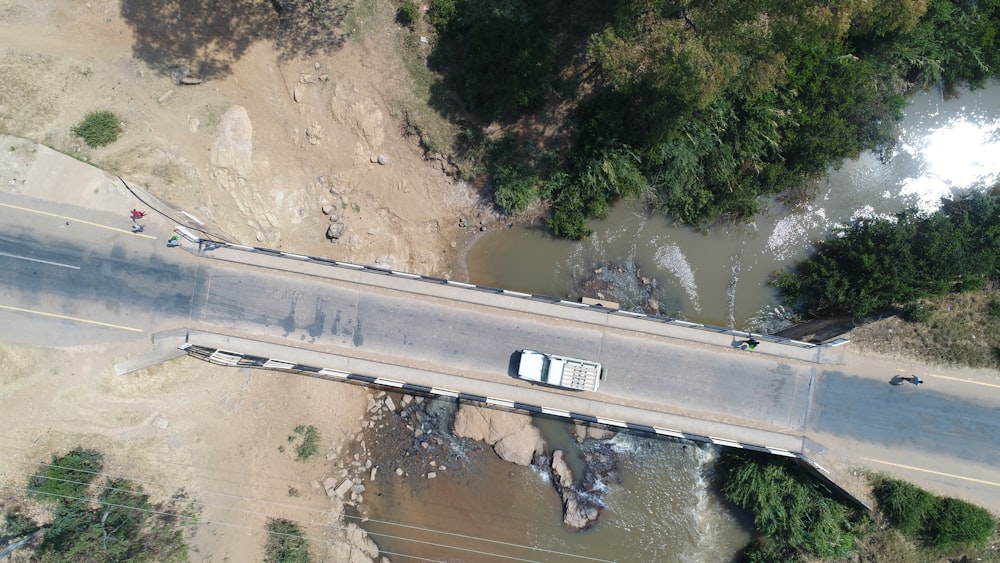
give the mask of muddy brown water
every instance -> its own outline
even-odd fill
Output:
[[[581,243],[553,239],[538,225],[498,231],[483,237],[467,255],[472,283],[565,298],[579,298],[578,284],[595,269],[618,264],[608,276],[624,306],[638,307],[649,297],[639,279],[655,280],[657,303],[665,314],[718,325],[767,330],[780,324],[784,314],[766,283],[771,273],[800,261],[835,225],[861,215],[890,214],[909,206],[935,209],[941,197],[963,188],[983,189],[1000,180],[1000,87],[994,82],[989,88],[944,101],[939,91],[916,94],[907,108],[895,156],[886,164],[870,153],[848,162],[815,185],[817,197],[793,210],[775,201],[751,224],[721,224],[698,230],[675,226],[662,217],[651,217],[632,202],[616,204],[607,220],[592,223],[595,235]],[[423,473],[399,477],[387,470],[380,473],[379,494],[366,494],[371,519],[363,525],[394,561],[478,562],[483,561],[651,561],[678,562],[733,561],[751,538],[747,516],[721,502],[711,475],[720,451],[708,447],[628,434],[617,436],[610,445],[623,459],[618,477],[607,482],[606,506],[596,526],[582,533],[569,530],[562,523],[561,502],[544,470],[514,466],[498,459],[490,449],[452,442],[447,446],[465,456],[463,462],[427,479]],[[580,454],[564,422],[535,418],[551,448],[565,448],[579,480]]]
[[[848,162],[815,185],[816,198],[792,209],[774,200],[749,224],[715,224],[698,230],[675,225],[663,216],[650,216],[635,202],[621,202],[613,207],[607,219],[590,223],[595,235],[581,242],[553,239],[540,223],[486,234],[467,254],[470,282],[506,289],[572,299],[579,298],[578,283],[597,268],[611,264],[626,266],[617,275],[621,290],[606,297],[619,297],[624,307],[635,308],[636,268],[641,276],[656,280],[662,293],[658,301],[663,313],[690,320],[737,328],[770,329],[776,325],[777,294],[766,283],[773,272],[791,267],[811,251],[813,241],[824,239],[834,226],[862,215],[891,214],[913,205],[930,211],[938,206],[941,197],[963,188],[984,189],[1000,179],[1000,85],[991,82],[989,88],[973,92],[960,91],[958,97],[946,101],[938,90],[914,95],[900,127],[900,138],[893,157],[885,164],[870,152]]]
[[[724,504],[708,484],[719,452],[714,448],[681,444],[639,435],[621,434],[607,441],[578,444],[571,435],[571,426],[560,420],[535,418],[550,448],[564,450],[579,481],[584,467],[581,455],[586,447],[609,446],[620,458],[619,470],[597,489],[606,493],[605,506],[597,523],[585,532],[573,531],[562,524],[562,501],[552,486],[550,472],[538,466],[522,467],[500,460],[489,447],[469,441],[456,441],[450,449],[466,459],[458,463],[451,455],[445,471],[440,471],[441,455],[432,467],[425,458],[423,471],[399,476],[390,468],[381,469],[376,483],[368,486],[366,498],[370,519],[362,524],[392,561],[441,561],[452,562],[539,561],[563,563],[606,561],[657,561],[666,562],[731,561],[750,540],[749,524],[744,515]],[[433,469],[436,478],[425,477]]]

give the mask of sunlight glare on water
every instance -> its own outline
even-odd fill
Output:
[[[911,154],[923,163],[918,175],[903,180],[900,195],[916,199],[916,204],[921,210],[929,212],[938,208],[941,198],[950,195],[953,190],[989,188],[1000,179],[1000,118],[972,115],[954,118],[913,138],[908,138],[905,134],[901,136],[900,150]]]

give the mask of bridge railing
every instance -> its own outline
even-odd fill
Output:
[[[331,369],[191,344],[186,342],[179,347],[189,355],[211,363],[232,367],[246,367],[271,370],[317,378],[379,388],[388,391],[408,393],[428,397],[448,397],[458,402],[472,403],[480,406],[568,420],[593,425],[600,425],[618,432],[626,430],[671,439],[709,444],[727,448],[754,451],[792,459],[842,497],[867,510],[872,510],[869,505],[836,482],[834,475],[802,452],[739,441],[722,437],[705,435],[657,426],[608,418],[500,398],[405,382],[392,379]]]
[[[226,248],[253,253],[259,253],[292,260],[311,262],[333,267],[408,279],[440,285],[445,285],[492,294],[509,296],[529,300],[635,318],[740,338],[752,338],[760,341],[806,349],[830,348],[844,344],[849,341],[842,338],[822,343],[811,343],[768,334],[761,334],[708,324],[693,322],[661,315],[641,313],[606,307],[599,304],[589,304],[566,300],[544,295],[527,293],[400,271],[378,266],[362,265],[336,260],[291,253],[264,247],[242,245],[200,238],[189,230],[178,226],[177,231],[190,240],[199,245],[199,249]]]

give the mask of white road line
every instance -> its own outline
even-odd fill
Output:
[[[862,459],[872,462],[929,474],[934,475],[947,477],[987,485],[996,487],[1000,487],[1000,483],[986,480],[969,477],[961,475],[937,471],[929,469],[901,464],[893,462],[864,457]]]
[[[92,320],[53,313],[39,311],[4,305],[0,305],[0,309],[60,319],[90,324],[140,333],[144,332],[142,329]]]
[[[988,387],[996,388],[1000,389],[1000,385],[996,384],[977,381],[967,379],[928,373],[927,376],[937,378],[953,381],[970,384],[978,385]]]
[[[0,256],[4,256],[17,259],[50,265],[54,266],[67,268],[71,269],[80,270],[80,267],[72,265],[61,263],[44,260],[18,255],[8,254],[9,253],[0,252]]]

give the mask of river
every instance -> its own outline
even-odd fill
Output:
[[[646,214],[634,202],[619,202],[606,220],[593,222],[594,236],[579,242],[553,239],[540,224],[487,233],[467,256],[470,282],[566,298],[580,297],[580,282],[598,268],[612,284],[606,297],[630,308],[654,301],[664,314],[712,324],[766,330],[781,323],[786,315],[766,283],[772,272],[790,267],[809,253],[813,242],[826,237],[833,227],[863,214],[891,214],[911,205],[930,211],[952,190],[983,189],[1000,180],[1000,85],[993,83],[988,88],[945,100],[939,91],[916,93],[905,111],[895,155],[886,164],[870,153],[847,162],[815,184],[815,199],[793,207],[771,200],[764,212],[749,224],[717,224],[698,229],[676,226],[667,219]],[[394,561],[660,561],[667,562],[732,561],[751,538],[746,515],[724,505],[714,487],[711,474],[721,452],[715,448],[623,433],[607,444],[624,459],[617,479],[607,483],[606,506],[596,526],[585,532],[573,532],[562,526],[560,501],[546,471],[503,463],[489,449],[462,451],[459,464],[432,480],[413,476],[388,481],[383,495],[367,499],[373,519],[363,525]],[[564,448],[579,472],[581,450],[562,421],[535,419],[551,449]],[[455,441],[451,448],[470,448]]]
[[[764,212],[748,224],[720,223],[696,229],[676,225],[662,216],[650,216],[634,201],[618,202],[605,220],[590,222],[595,234],[582,242],[553,239],[540,223],[486,234],[467,254],[468,273],[472,283],[567,298],[580,297],[578,283],[595,269],[611,264],[622,265],[620,274],[639,274],[657,281],[658,301],[663,314],[716,325],[764,330],[772,327],[777,294],[766,284],[772,273],[789,267],[809,253],[813,242],[826,237],[834,226],[863,214],[891,214],[913,205],[928,210],[937,208],[940,198],[959,188],[983,189],[1000,180],[1000,86],[993,82],[987,89],[970,92],[962,90],[957,98],[945,101],[938,90],[913,95],[902,122],[896,153],[887,164],[869,152],[849,161],[814,185],[816,196],[810,202],[790,207],[776,200],[769,202]],[[607,300],[620,300],[624,309],[638,306],[636,276],[621,275]]]

